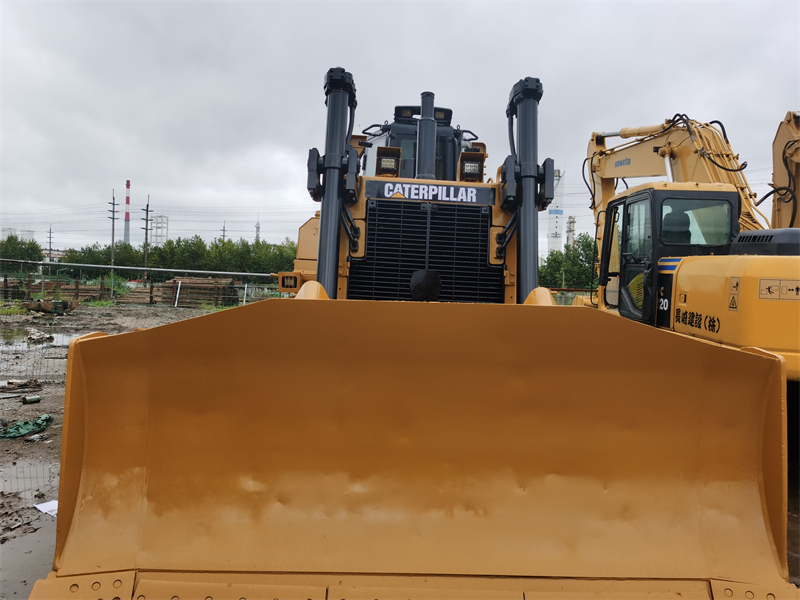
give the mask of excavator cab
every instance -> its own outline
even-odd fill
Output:
[[[662,271],[667,271],[675,258],[710,255],[727,255],[739,230],[738,212],[739,196],[735,190],[723,190],[695,191],[682,184],[668,184],[666,189],[646,184],[632,189],[624,196],[609,203],[606,213],[601,266],[601,283],[605,281],[602,300],[607,308],[617,309],[623,317],[655,325],[659,311],[665,313],[668,327],[669,302],[664,296],[665,278],[660,277]]]

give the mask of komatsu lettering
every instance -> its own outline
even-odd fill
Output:
[[[384,186],[384,197],[388,198],[393,197],[400,197],[412,199],[456,202],[461,203],[477,203],[477,189],[472,187],[450,186],[419,184],[397,183],[386,183]]]
[[[615,168],[617,168],[623,166],[629,166],[631,163],[631,159],[628,157],[615,161]]]

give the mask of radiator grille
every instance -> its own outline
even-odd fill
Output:
[[[504,278],[502,265],[490,265],[488,261],[491,208],[483,206],[467,206],[393,200],[369,200],[367,209],[366,254],[363,259],[351,259],[348,286],[348,299],[411,300],[409,284],[412,272],[426,268],[426,247],[428,259],[427,268],[438,272],[443,283],[439,301],[461,302],[502,303],[504,299]]]

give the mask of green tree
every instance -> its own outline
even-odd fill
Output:
[[[118,266],[144,267],[144,262],[143,249],[138,249],[125,242],[119,241],[115,243],[114,263]],[[110,245],[108,248],[108,257],[110,263]],[[126,272],[129,274],[132,272]]]
[[[148,253],[148,266],[152,268],[174,269],[173,273],[150,272],[150,278],[155,281],[166,281],[181,273],[181,269],[263,273],[293,270],[293,262],[296,257],[296,243],[287,238],[281,244],[271,244],[261,241],[252,244],[243,238],[238,241],[216,239],[208,246],[200,236],[170,240],[159,246],[151,246]],[[64,262],[83,264],[110,265],[111,247],[96,244],[78,249],[66,249]],[[143,247],[135,248],[123,242],[117,242],[115,246],[115,266],[143,267]],[[80,272],[85,276],[94,278],[107,274],[109,270],[82,269],[75,268],[72,273],[73,278]],[[118,278],[135,278],[134,272],[118,271]],[[244,277],[248,282],[251,278]]]
[[[563,251],[554,250],[550,252],[539,272],[539,280],[541,285],[546,287],[586,288],[596,288],[597,284],[594,268],[595,252],[595,243],[593,238],[587,234],[583,233],[578,235],[574,244],[565,246]]]
[[[38,261],[42,261],[44,257],[41,247],[35,240],[26,241],[21,239],[15,235],[11,235],[5,239],[0,241],[0,259],[5,258],[19,260]],[[26,266],[8,262],[0,262],[0,269],[17,272],[17,271],[30,270]]]
[[[207,269],[207,262],[208,248],[205,242],[198,234],[190,238],[184,239],[179,237],[176,241],[176,263],[168,268],[180,268],[198,270],[203,270]]]

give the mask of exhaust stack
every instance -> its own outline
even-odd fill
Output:
[[[421,109],[417,135],[417,179],[435,179],[436,139],[436,121],[434,117],[434,94],[431,92],[423,92],[421,95]]]

